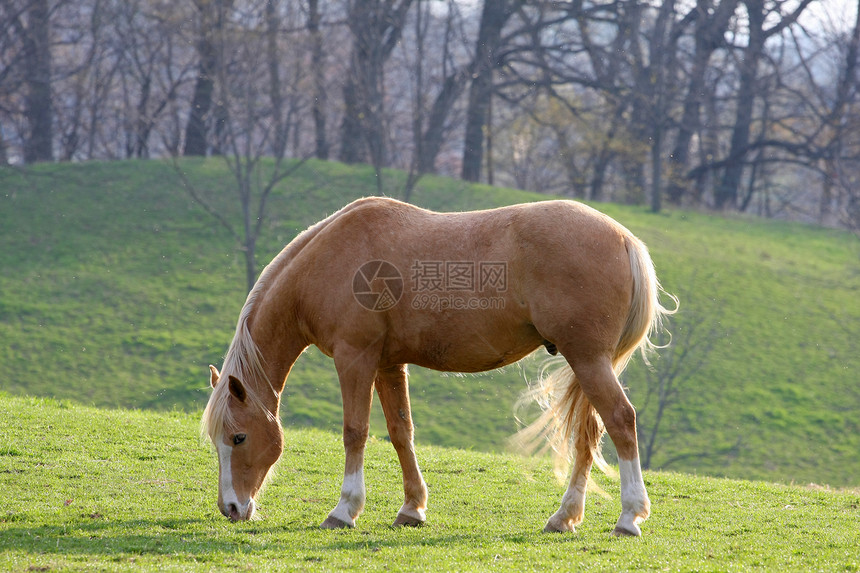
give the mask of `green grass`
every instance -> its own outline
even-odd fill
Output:
[[[165,162],[125,162],[42,165],[26,170],[0,169],[0,362],[4,367],[2,390],[17,395],[49,396],[95,406],[200,411],[209,393],[207,363],[220,364],[244,298],[243,259],[231,237],[182,190],[178,175]],[[656,215],[639,208],[598,205],[647,241],[665,287],[682,295],[682,311],[710,317],[717,339],[702,368],[689,380],[683,402],[666,414],[654,466],[709,475],[856,487],[860,473],[860,385],[860,252],[856,238],[847,233],[802,225],[672,211]],[[499,452],[516,428],[511,408],[542,354],[529,363],[482,375],[441,374],[413,368],[411,382],[417,442]],[[376,193],[372,169],[311,161],[278,188],[271,202],[258,252],[261,266],[298,232],[357,197]],[[333,365],[317,351],[301,357],[287,384],[282,411],[286,425],[338,431],[341,416],[340,395]],[[438,210],[463,210],[545,198],[537,195],[429,177],[421,181],[412,198],[417,204]],[[220,160],[183,161],[187,178],[209,193],[226,215],[236,218],[238,210],[230,191],[231,177]],[[637,363],[625,378],[634,404],[641,405],[643,365]],[[387,190],[397,197],[402,173],[386,174]],[[372,432],[379,437],[386,435],[379,408],[374,408]]]
[[[286,430],[285,454],[261,500],[260,520],[232,525],[217,512],[217,468],[214,453],[199,439],[197,415],[88,408],[66,401],[0,396],[0,489],[4,495],[0,513],[0,570],[22,571],[203,570],[439,570],[443,571],[644,570],[717,571],[753,569],[767,571],[805,570],[858,571],[860,491],[835,491],[654,472],[645,473],[654,510],[639,539],[614,539],[609,534],[620,511],[617,482],[596,476],[611,498],[588,497],[585,521],[574,534],[541,534],[544,521],[557,507],[563,488],[554,479],[549,461],[423,446],[417,452],[431,494],[427,525],[419,529],[393,529],[389,526],[402,502],[401,475],[390,443],[371,439],[367,455],[368,505],[353,531],[324,531],[316,528],[336,502],[341,482],[342,454],[338,436],[317,430]]]

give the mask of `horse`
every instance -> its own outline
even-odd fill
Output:
[[[280,397],[293,364],[304,350],[313,344],[334,361],[342,395],[345,465],[340,499],[322,523],[321,528],[353,528],[365,505],[364,454],[374,388],[383,409],[390,438],[402,469],[404,501],[396,516],[394,526],[424,525],[429,492],[416,459],[407,370],[408,363],[439,371],[482,372],[514,363],[542,346],[564,358],[564,365],[529,392],[547,410],[521,434],[528,439],[550,439],[556,452],[567,459],[570,444],[575,452],[569,484],[557,512],[547,520],[544,531],[570,532],[583,520],[586,491],[592,464],[602,465],[601,436],[607,431],[617,450],[622,512],[613,531],[618,535],[641,536],[640,522],[649,517],[650,505],[639,462],[635,411],[617,378],[634,352],[654,347],[649,338],[671,311],[660,304],[661,288],[646,246],[617,221],[581,203],[564,200],[545,201],[471,212],[437,213],[389,198],[361,198],[300,233],[266,266],[247,297],[220,371],[210,365],[211,394],[203,415],[202,430],[217,451],[219,470],[218,508],[232,521],[252,519],[260,491],[283,450],[284,439],[279,417]]]

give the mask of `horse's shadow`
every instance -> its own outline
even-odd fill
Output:
[[[185,555],[196,558],[215,553],[245,553],[260,541],[266,552],[281,554],[295,554],[295,539],[302,539],[302,554],[312,556],[318,552],[376,550],[384,548],[427,547],[443,547],[486,542],[486,534],[476,531],[457,533],[433,532],[432,525],[421,529],[428,535],[411,535],[412,530],[383,526],[359,530],[326,531],[311,525],[264,525],[258,522],[237,524],[235,531],[213,534],[211,527],[221,521],[220,517],[210,519],[114,520],[99,518],[83,521],[33,527],[24,525],[4,528],[3,536],[17,548],[31,554],[63,556],[92,556],[99,558],[140,555]],[[534,536],[523,532],[498,535],[499,542],[514,543],[534,543]],[[563,541],[576,539],[568,536],[559,537]],[[403,531],[404,535],[389,535],[397,531]]]
[[[200,555],[213,552],[213,534],[201,525],[210,521],[205,519],[131,520],[120,521],[95,517],[86,521],[77,521],[33,527],[25,525],[3,528],[3,536],[12,546],[32,554],[112,556],[154,554],[179,554]],[[218,541],[218,550],[227,552],[238,551],[247,544],[241,540],[223,539]]]

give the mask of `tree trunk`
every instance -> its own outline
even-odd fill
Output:
[[[25,101],[25,116],[27,120],[27,133],[23,150],[25,164],[53,160],[53,111],[51,89],[52,69],[50,33],[50,10],[47,0],[32,0],[27,12],[28,24],[24,41],[25,73],[26,92]]]
[[[715,205],[716,209],[737,208],[738,193],[745,164],[745,159],[749,144],[756,91],[758,63],[763,54],[764,44],[766,37],[763,28],[765,16],[764,9],[764,0],[744,0],[749,17],[749,39],[740,64],[740,83],[736,98],[737,102],[736,114],[726,166],[721,179],[715,191]]]
[[[686,188],[681,179],[688,166],[691,144],[694,134],[699,130],[702,103],[705,97],[706,74],[712,55],[723,43],[723,37],[738,0],[723,0],[711,17],[713,5],[712,0],[698,0],[696,23],[694,36],[695,46],[692,66],[676,141],[670,159],[673,176],[667,191],[668,200],[675,205],[681,205]]]
[[[209,137],[207,123],[212,109],[215,81],[218,75],[218,66],[221,65],[220,48],[225,17],[232,4],[232,0],[197,0],[196,4],[200,13],[200,35],[197,42],[197,48],[199,60],[198,69],[186,130],[184,156],[205,156],[209,146]],[[216,118],[218,122],[224,118]]]
[[[421,144],[419,149],[417,170],[419,174],[436,173],[436,161],[449,130],[448,118],[452,109],[462,94],[472,73],[471,65],[464,65],[446,73],[440,89],[436,96],[431,107],[421,139]],[[445,39],[442,52],[442,61],[447,62],[451,50],[449,44],[455,27],[450,11],[446,24]]]
[[[206,123],[210,112],[214,89],[214,62],[209,58],[202,55],[206,53],[211,53],[211,47],[208,42],[204,41],[208,45],[200,47],[201,55],[198,74],[196,80],[186,131],[184,155],[189,156],[205,156],[207,151],[207,128]]]
[[[256,282],[258,272],[256,262],[256,245],[257,235],[253,232],[254,226],[251,216],[250,191],[249,189],[241,197],[244,219],[244,228],[245,234],[243,248],[245,260],[246,280],[247,291],[250,292],[253,288]]]
[[[341,125],[341,140],[340,161],[349,164],[364,162],[366,158],[364,141],[362,137],[361,114],[359,100],[358,87],[353,78],[356,72],[351,69],[349,75],[346,79],[343,87],[344,113]]]
[[[665,74],[667,69],[674,69],[676,44],[671,38],[675,37],[673,25],[675,12],[675,0],[664,0],[660,8],[649,45],[649,78],[652,91],[651,96],[652,121],[651,152],[652,173],[651,184],[651,210],[656,213],[662,210],[663,181],[663,145],[668,113],[668,101],[672,98],[673,86],[670,75]]]
[[[447,119],[453,106],[464,90],[468,76],[465,70],[461,70],[446,77],[439,93],[434,101],[429,114],[419,157],[418,169],[419,173],[432,173],[436,172],[435,161],[444,143],[447,130]]]
[[[2,127],[0,127],[0,167],[3,167],[9,164],[8,155],[8,150],[7,152],[8,145],[3,137],[2,132]]]
[[[325,111],[327,98],[325,86],[323,40],[319,28],[321,16],[319,11],[318,0],[308,0],[308,21],[307,26],[311,39],[311,63],[313,78],[313,92],[312,111],[315,133],[315,157],[326,161],[329,157],[329,145],[327,140]]]
[[[280,55],[277,42],[280,25],[280,20],[278,14],[278,8],[279,0],[267,0],[265,9],[266,27],[266,43],[269,77],[269,96],[272,107],[272,120],[274,132],[273,141],[273,157],[280,159],[285,155],[287,134],[283,117],[283,100],[280,75]]]
[[[851,104],[852,94],[856,94],[857,85],[858,51],[860,51],[860,0],[856,1],[855,22],[845,52],[845,60],[841,70],[834,103],[825,121],[831,133],[829,144],[829,156],[824,162],[824,178],[819,203],[818,224],[825,224],[833,211],[835,195],[834,187],[840,176],[843,149],[851,137],[852,132],[849,121],[850,111],[847,107]],[[849,195],[857,194],[856,185],[851,185]],[[849,219],[849,227],[857,226]]]
[[[344,104],[345,112],[341,130],[342,139],[341,158],[344,162],[351,163],[359,161],[363,154],[363,147],[367,149],[371,160],[378,173],[387,162],[385,143],[384,84],[383,75],[385,63],[400,40],[407,13],[413,0],[386,1],[366,0],[351,4],[349,14],[349,26],[353,36],[353,45],[350,66],[350,76],[344,84]]]
[[[643,14],[644,6],[634,2],[629,5],[623,5],[624,9],[619,14],[619,34],[625,42],[632,74],[633,88],[628,96],[630,115],[628,130],[634,141],[647,141],[653,135],[650,123],[654,121],[652,101],[655,88],[651,80],[651,71],[645,59],[642,43],[644,18]],[[624,178],[624,189],[620,198],[625,204],[638,205],[645,203],[646,189],[645,155],[640,150],[634,148],[622,155],[620,163]]]
[[[515,0],[485,0],[483,7],[474,60],[472,79],[468,97],[462,166],[462,179],[469,181],[479,181],[483,156],[483,144],[488,121],[489,101],[493,87],[492,82],[493,72],[498,66],[497,53],[501,37],[501,31],[513,12]]]
[[[651,184],[651,211],[658,214],[662,208],[662,182],[663,160],[662,153],[663,127],[659,119],[655,124],[651,144],[652,177]]]

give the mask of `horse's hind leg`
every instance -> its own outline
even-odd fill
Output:
[[[568,487],[563,497],[559,510],[549,519],[544,528],[544,532],[565,532],[574,531],[576,525],[580,524],[584,518],[586,492],[593,461],[592,449],[597,447],[601,434],[599,428],[595,427],[588,431],[581,427],[576,433],[574,439],[575,456],[573,469]],[[589,419],[586,423],[596,426],[597,422]]]
[[[613,370],[610,359],[599,359],[574,361],[572,364],[581,388],[587,398],[598,412],[618,452],[621,493],[622,512],[614,531],[615,535],[642,535],[638,523],[649,517],[650,505],[641,471],[638,452],[635,410],[627,398]]]
[[[364,509],[366,494],[363,470],[365,446],[369,430],[369,421],[376,364],[372,359],[372,353],[357,351],[351,348],[343,348],[336,351],[334,356],[340,382],[343,401],[343,441],[345,453],[344,478],[339,502],[320,526],[328,529],[354,527],[356,518]]]
[[[420,471],[414,449],[413,437],[414,433],[408,390],[408,382],[406,365],[400,365],[391,369],[381,370],[377,373],[376,388],[386,418],[389,435],[398,456],[402,470],[405,496],[405,500],[393,525],[419,526],[425,522],[425,513],[428,495],[427,488]]]

